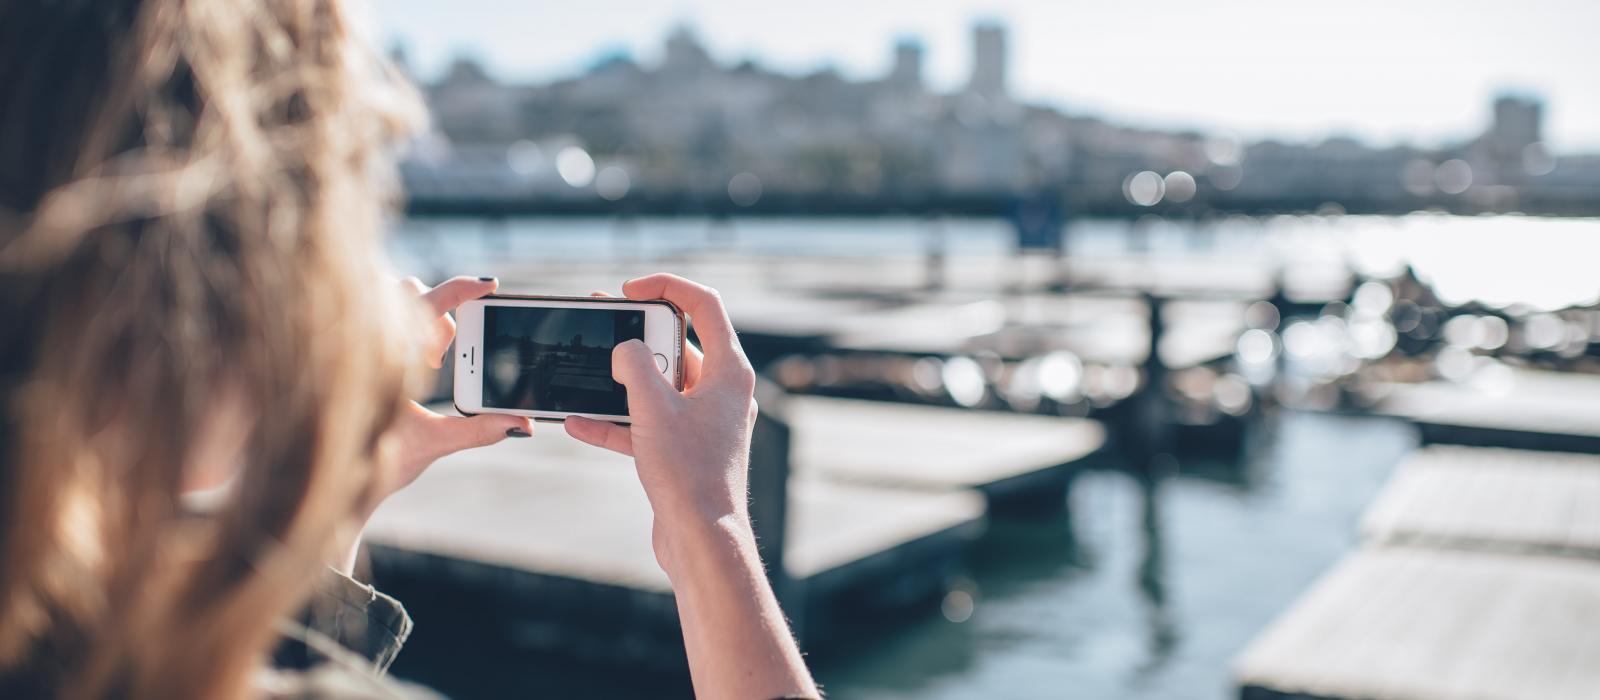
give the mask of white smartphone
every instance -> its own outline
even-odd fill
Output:
[[[462,414],[501,413],[528,416],[540,421],[560,422],[573,415],[625,424],[630,422],[625,389],[612,378],[612,349],[631,338],[643,341],[653,353],[657,368],[680,390],[683,386],[684,321],[681,312],[668,301],[637,301],[619,298],[494,295],[463,303],[456,311],[457,330],[454,353],[454,404]]]

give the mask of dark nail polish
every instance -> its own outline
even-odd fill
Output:
[[[496,278],[492,276],[480,276],[478,281],[488,282],[492,282],[496,280]]]
[[[512,438],[527,438],[531,437],[531,433],[521,427],[508,429],[506,432],[506,436]]]

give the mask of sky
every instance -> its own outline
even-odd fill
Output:
[[[1009,27],[1011,88],[1018,98],[1131,125],[1230,132],[1243,137],[1312,141],[1339,134],[1378,143],[1439,144],[1474,136],[1487,125],[1492,97],[1506,90],[1537,95],[1546,101],[1545,140],[1556,152],[1600,151],[1600,0],[1094,0],[803,0],[566,0],[560,3],[477,0],[367,0],[365,23],[384,45],[402,40],[418,73],[431,78],[458,54],[475,57],[502,79],[526,81],[572,76],[605,55],[625,51],[646,64],[658,59],[665,34],[679,23],[693,26],[716,58],[728,62],[751,58],[768,67],[798,74],[830,66],[853,78],[874,78],[886,72],[895,39],[915,36],[927,47],[926,76],[935,89],[951,90],[963,85],[970,69],[970,27],[975,20],[996,19]]]

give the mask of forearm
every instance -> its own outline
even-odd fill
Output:
[[[745,519],[731,514],[719,520],[674,529],[668,543],[673,563],[669,575],[675,592],[691,673],[697,696],[704,698],[739,700],[819,696],[760,563],[755,542]]]

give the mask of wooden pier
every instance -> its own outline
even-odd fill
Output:
[[[1407,700],[1589,700],[1600,694],[1600,562],[1590,560],[1406,547],[1364,549],[1346,557],[1290,610],[1266,629],[1235,663],[1240,700],[1382,699]]]
[[[670,667],[682,665],[681,643],[668,581],[657,565],[650,545],[651,513],[629,459],[573,441],[557,426],[541,425],[534,437],[448,457],[378,511],[366,530],[375,576],[381,584],[404,597],[421,625],[433,618],[481,618],[514,644],[589,658]],[[916,491],[796,478],[788,490],[787,526],[781,566],[793,589],[788,605],[805,642],[824,640],[837,616],[857,607],[884,610],[937,600],[950,578],[960,571],[966,547],[983,530],[985,499],[974,490]]]
[[[1488,448],[1437,445],[1426,447],[1405,460],[1363,518],[1362,537],[1375,544],[1404,544],[1497,551],[1532,552],[1584,557],[1600,561],[1600,456]]]
[[[818,397],[790,397],[786,409],[794,434],[793,472],[799,479],[939,491],[973,489],[988,497],[991,508],[1002,509],[1021,504],[1063,506],[1070,476],[1102,454],[1108,440],[1104,426],[1093,420]]]
[[[775,345],[793,352],[824,348],[847,351],[948,356],[988,351],[1013,360],[1060,350],[1071,352],[1090,362],[1138,366],[1149,352],[1149,310],[1143,295],[1148,290],[1165,296],[1164,338],[1159,351],[1166,366],[1179,369],[1231,355],[1249,302],[1272,294],[1271,276],[1253,273],[1246,278],[1221,272],[1238,266],[1159,264],[1131,260],[1073,263],[1088,275],[1089,287],[1066,292],[1010,287],[1012,259],[982,260],[958,267],[962,275],[935,289],[926,286],[918,257],[846,259],[820,257],[765,259],[703,253],[685,257],[646,261],[572,262],[560,265],[525,264],[498,270],[505,288],[516,292],[570,294],[602,289],[616,294],[621,281],[665,267],[718,288],[723,293],[736,328],[751,346]]]
[[[1363,547],[1349,556],[1256,639],[1235,663],[1241,700],[1371,699],[1375,700],[1568,699],[1600,697],[1600,557],[1600,456],[1433,444],[1406,459],[1365,515],[1361,528]]]
[[[1087,362],[1136,366],[1143,363],[1149,352],[1149,308],[1144,298],[1121,293],[1073,293],[1052,295],[1036,294],[994,298],[957,294],[944,294],[907,303],[870,305],[830,300],[753,300],[733,305],[734,322],[742,334],[783,339],[787,345],[816,345],[842,351],[906,355],[953,356],[987,351],[1011,360],[1060,351],[1072,352]],[[1178,299],[1164,304],[1164,334],[1158,351],[1164,364],[1171,368],[1191,367],[1231,355],[1244,324],[1245,304],[1236,301]]]
[[[1417,384],[1389,384],[1381,390],[1387,396],[1376,406],[1379,413],[1401,417],[1418,425],[1425,442],[1591,453],[1600,453],[1600,376],[1514,368],[1497,366],[1477,381],[1458,382],[1436,381]]]

